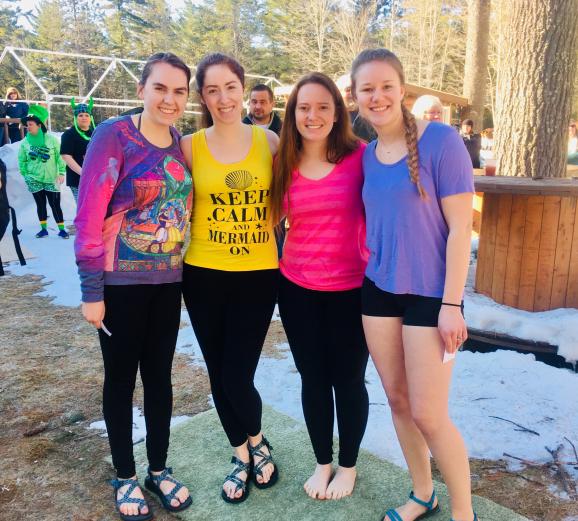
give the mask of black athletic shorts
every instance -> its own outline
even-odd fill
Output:
[[[362,314],[367,316],[384,317],[403,317],[403,325],[412,326],[437,327],[438,323],[438,316],[441,308],[442,298],[431,297],[409,294],[396,294],[381,290],[369,279],[365,277],[363,282],[362,291]],[[462,314],[463,312],[463,302],[462,304]]]

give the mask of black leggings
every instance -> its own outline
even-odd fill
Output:
[[[296,285],[281,275],[279,295],[279,310],[294,359],[302,380],[302,401],[304,416],[318,464],[330,464],[333,458],[334,392],[339,434],[339,465],[346,468],[355,466],[361,441],[365,432],[368,416],[369,400],[364,378],[368,359],[368,351],[363,332],[361,316],[361,289],[331,292],[310,290]]]
[[[46,202],[47,200],[52,211],[53,217],[56,223],[63,223],[64,219],[62,210],[60,204],[60,192],[56,192],[41,190],[32,194],[36,203],[37,209],[37,214],[40,221],[47,221],[47,212]]]
[[[180,321],[181,283],[156,284],[115,286],[106,285],[104,289],[105,315],[103,323],[112,335],[110,337],[102,330],[98,330],[104,364],[105,376],[103,390],[103,411],[114,465],[120,478],[129,478],[135,474],[135,464],[133,456],[132,427],[133,394],[139,365],[144,392],[144,411],[147,434],[146,445],[149,464],[153,471],[164,470],[169,446],[170,422],[172,411],[172,392],[171,369]]]
[[[183,295],[194,331],[202,351],[208,371],[214,403],[223,427],[231,445],[237,447],[243,444],[249,436],[256,436],[261,430],[262,401],[254,385],[254,376],[275,305],[278,282],[278,269],[237,272],[231,272],[198,267],[185,264],[183,278]]]

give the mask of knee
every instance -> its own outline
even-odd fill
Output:
[[[427,404],[426,405],[414,407],[412,409],[412,416],[413,420],[420,431],[426,439],[435,438],[436,436],[445,425],[449,418],[444,414],[427,407]]]
[[[388,403],[391,409],[392,413],[398,416],[411,416],[411,411],[409,399],[406,393],[396,390],[392,390],[387,392]]]

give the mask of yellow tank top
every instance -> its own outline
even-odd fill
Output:
[[[241,161],[229,164],[220,163],[212,155],[208,147],[204,128],[192,135],[192,170],[194,189],[194,198],[191,225],[191,240],[184,259],[187,264],[225,271],[243,271],[278,268],[278,258],[273,227],[267,219],[269,212],[269,193],[272,176],[272,157],[264,129],[252,126],[252,144],[248,155]]]

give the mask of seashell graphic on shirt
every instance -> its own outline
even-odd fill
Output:
[[[253,184],[253,178],[249,171],[243,170],[237,170],[231,172],[226,175],[225,179],[225,183],[230,189],[245,190]]]

